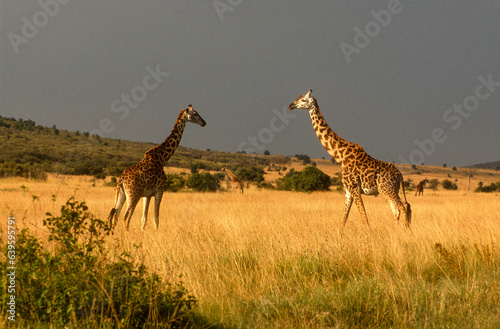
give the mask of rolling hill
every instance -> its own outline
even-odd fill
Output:
[[[19,176],[36,178],[47,172],[72,175],[117,176],[127,167],[141,160],[145,152],[158,144],[104,138],[84,132],[72,132],[58,129],[55,125],[51,128],[38,125],[33,121],[20,119],[0,117],[0,177]],[[235,164],[254,166],[262,166],[270,164],[267,156],[255,156],[225,152],[196,150],[180,146],[167,165],[171,167],[204,169],[209,170],[219,170],[224,166]]]
[[[473,168],[490,169],[500,170],[500,161],[492,161],[494,162],[490,162],[475,164],[467,167]]]
[[[73,132],[38,125],[32,120],[28,120],[0,117],[0,177],[19,176],[29,178],[44,178],[48,172],[66,175],[87,175],[103,178],[107,176],[119,176],[124,169],[142,159],[144,153],[157,144],[105,138],[85,132]],[[234,168],[244,166],[266,169],[265,180],[271,183],[282,177],[285,172],[290,169],[301,170],[305,167],[304,157],[309,159],[322,171],[332,177],[339,174],[341,167],[328,159],[310,159],[305,155],[294,157],[251,155],[207,150],[203,151],[180,146],[167,164],[167,171],[175,173],[184,172],[194,169],[200,169],[208,171],[218,171],[224,166]],[[397,165],[410,185],[414,185],[424,178],[441,180],[446,179],[453,181],[462,190],[473,189],[480,182],[485,184],[500,181],[500,171],[496,169],[500,162],[492,162],[473,166],[466,168],[453,168],[437,166],[413,166],[405,163]]]

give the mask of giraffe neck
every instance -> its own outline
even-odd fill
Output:
[[[335,161],[343,166],[343,158],[344,148],[348,142],[343,139],[334,132],[329,126],[326,122],[320,110],[316,100],[314,98],[314,103],[312,107],[309,111],[313,127],[321,143],[327,151],[334,159]]]
[[[226,171],[229,176],[231,180],[237,180],[237,178],[230,170],[226,168]]]
[[[174,153],[180,143],[185,126],[186,122],[185,113],[184,109],[179,115],[173,128],[170,134],[163,143],[147,151],[145,155],[153,157],[153,161],[165,166],[167,162]]]

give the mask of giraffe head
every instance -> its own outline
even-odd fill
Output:
[[[289,105],[288,110],[297,109],[301,109],[310,110],[314,103],[314,97],[311,96],[312,90],[310,90],[304,95],[299,96],[296,100]]]
[[[206,123],[202,117],[195,111],[191,104],[190,104],[186,110],[185,111],[185,117],[188,122],[191,122],[199,125],[203,127],[204,125],[205,127]]]

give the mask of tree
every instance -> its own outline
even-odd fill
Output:
[[[432,179],[428,181],[429,188],[433,189],[431,190],[436,190],[439,184],[439,181],[436,179]]]
[[[332,183],[330,177],[326,174],[316,167],[308,166],[301,171],[290,170],[284,177],[277,180],[277,190],[286,190],[291,191],[291,190],[304,192],[319,191],[328,191],[330,186]]]
[[[309,156],[304,154],[297,154],[294,156],[298,159],[303,161],[303,165],[307,165],[307,164],[311,163],[311,160]]]
[[[196,172],[190,175],[187,180],[187,186],[195,191],[200,192],[215,192],[220,188],[220,184],[218,180],[214,176],[207,172],[201,173]]]
[[[262,183],[260,182],[264,181],[264,177],[265,171],[261,168],[260,168],[253,166],[247,166],[243,167],[239,167],[234,171],[235,175],[244,181],[249,182]]]
[[[444,189],[451,190],[457,190],[457,185],[449,180],[446,179],[442,181],[441,184]]]
[[[186,181],[181,175],[169,173],[170,174],[166,174],[167,178],[164,188],[165,191],[173,192],[177,192],[186,186]]]

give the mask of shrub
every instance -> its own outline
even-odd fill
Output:
[[[184,327],[188,325],[188,312],[196,303],[195,297],[190,296],[181,284],[175,285],[165,282],[155,273],[150,273],[144,265],[138,263],[126,252],[116,253],[110,256],[104,247],[105,238],[111,233],[111,226],[89,213],[86,204],[70,198],[62,208],[60,216],[54,216],[49,213],[43,223],[49,230],[48,240],[52,242],[52,248],[47,248],[27,229],[23,229],[16,238],[16,260],[20,265],[15,272],[18,285],[16,304],[18,313],[28,325],[51,327],[141,327],[176,326]],[[0,299],[5,301],[8,296],[4,295],[7,291],[2,279]],[[0,261],[2,271],[7,270],[7,262]],[[4,250],[9,246],[5,243]]]
[[[264,181],[264,177],[265,171],[261,168],[260,168],[253,166],[247,166],[243,167],[239,167],[234,171],[235,175],[241,179],[246,182],[251,182],[260,183]]]
[[[329,176],[324,173],[316,167],[308,166],[301,171],[290,170],[284,177],[277,180],[277,190],[292,190],[305,192],[318,191],[328,191],[331,184],[331,180]]]
[[[309,156],[304,154],[296,154],[295,157],[300,160],[302,160],[303,165],[307,165],[307,164],[311,163],[311,160]]]
[[[457,190],[457,185],[449,180],[446,179],[442,181],[441,184],[444,189],[451,190]]]
[[[479,181],[478,186],[474,191],[475,192],[480,192],[489,193],[493,192],[500,191],[500,182],[492,183],[489,185],[484,185],[483,182],[480,182]]]
[[[439,184],[439,183],[438,179],[432,179],[428,181],[428,185],[432,190],[436,190]]]
[[[334,186],[341,186],[343,185],[342,181],[341,174],[342,173],[338,172],[331,179],[331,185]]]
[[[182,189],[186,186],[186,181],[181,175],[175,174],[167,174],[167,180],[165,184],[164,189],[166,191],[173,192],[177,192]]]
[[[200,192],[213,192],[217,191],[220,187],[220,183],[214,176],[209,173],[199,173],[197,172],[190,175],[187,180],[187,187],[191,188],[195,191]]]

